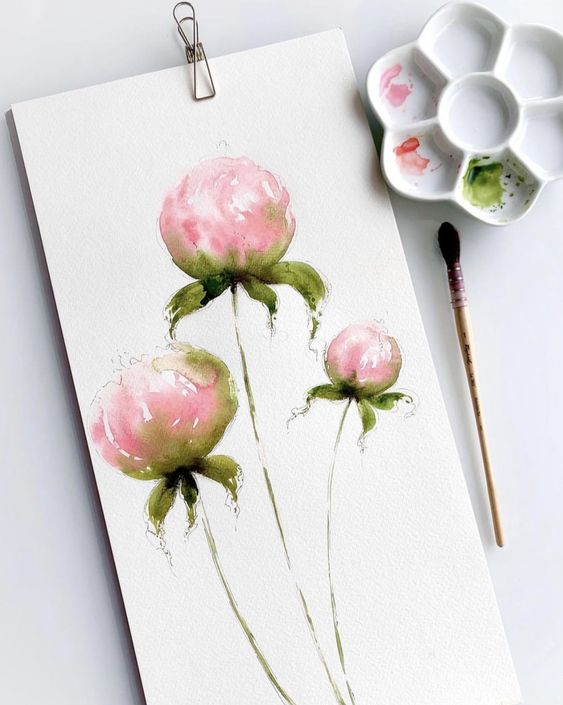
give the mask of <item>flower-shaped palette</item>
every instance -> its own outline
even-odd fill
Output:
[[[529,211],[547,182],[563,177],[563,35],[547,27],[532,25],[510,26],[486,8],[470,3],[449,3],[437,11],[428,21],[416,41],[388,53],[373,65],[367,76],[367,92],[370,102],[385,130],[381,158],[384,175],[390,186],[402,195],[419,200],[449,200],[484,222],[496,225],[512,223]]]

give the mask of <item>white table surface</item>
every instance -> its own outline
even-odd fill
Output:
[[[512,227],[496,229],[477,223],[447,205],[418,204],[393,196],[393,204],[453,427],[522,689],[529,705],[557,705],[563,701],[563,327],[561,312],[563,301],[563,184],[551,184],[527,218]],[[0,353],[3,402],[0,406],[1,491],[0,514],[5,545],[0,557],[0,700],[13,705],[127,705],[144,703],[73,392],[42,251],[11,143],[9,116],[0,132],[0,319],[5,335]],[[14,102],[176,65],[182,61],[167,2],[29,0],[19,3],[3,1],[0,24],[0,105],[5,113]],[[197,3],[201,34],[210,57],[339,26],[344,29],[362,92],[366,69],[383,53],[414,38],[427,16],[442,3],[438,0],[323,0],[207,0]],[[463,264],[472,307],[486,416],[508,544],[501,552],[493,545],[476,438],[445,285],[443,266],[433,236],[443,219],[451,219],[463,232]],[[546,0],[493,0],[487,5],[511,22],[540,22],[563,30],[563,4]]]

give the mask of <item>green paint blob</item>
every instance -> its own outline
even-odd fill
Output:
[[[473,205],[482,208],[488,208],[497,205],[501,205],[504,188],[501,182],[504,168],[500,162],[490,162],[482,163],[482,159],[477,158],[470,160],[466,173],[463,178],[463,196]]]

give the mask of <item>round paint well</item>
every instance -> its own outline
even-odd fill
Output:
[[[472,72],[492,70],[502,42],[504,31],[503,23],[489,11],[472,4],[456,3],[444,7],[427,23],[421,35],[421,43],[427,52],[435,58],[450,77],[457,77]]]
[[[367,88],[370,99],[385,123],[397,125],[415,123],[434,117],[437,111],[438,97],[445,83],[444,79],[424,54],[411,44],[405,49],[392,53],[374,65],[368,74],[367,81]]]
[[[518,121],[518,107],[515,99],[506,86],[492,76],[474,74],[463,78],[450,85],[443,94],[440,104],[440,119],[445,132],[453,143],[468,150],[479,152],[495,149],[506,143],[514,131]]]
[[[458,184],[458,201],[468,210],[478,215],[482,220],[494,224],[503,224],[517,220],[527,212],[539,195],[542,185],[521,160],[516,157],[509,149],[500,153],[482,156],[476,155],[469,159],[460,173]]]
[[[407,131],[403,130],[388,132],[384,147],[386,169],[395,184],[399,185],[402,192],[408,195],[416,194],[433,199],[443,198],[452,193],[456,183],[463,158],[463,153],[451,144],[438,126],[427,126],[417,131]]]
[[[503,62],[502,72],[513,91],[523,99],[546,98],[560,95],[563,90],[563,37],[549,28],[533,26],[514,27],[507,40],[506,57]]]
[[[559,102],[555,105],[551,104],[535,105],[525,111],[523,121],[523,128],[516,149],[523,158],[532,162],[545,179],[557,178],[563,175],[563,102]]]

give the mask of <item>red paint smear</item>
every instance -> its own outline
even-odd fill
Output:
[[[420,140],[416,137],[410,137],[401,144],[395,147],[393,151],[396,155],[400,169],[405,173],[411,175],[422,175],[430,162],[430,159],[423,157],[416,151],[420,146]]]
[[[399,156],[415,151],[420,145],[420,140],[416,137],[410,137],[401,144],[394,148],[394,152]]]
[[[380,95],[384,96],[393,107],[397,107],[401,106],[412,91],[412,81],[410,85],[405,83],[397,84],[391,82],[402,72],[402,65],[397,63],[389,68],[381,74],[380,85]]]

